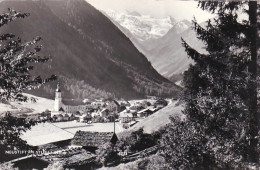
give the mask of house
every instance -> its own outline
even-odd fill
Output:
[[[93,108],[100,108],[104,106],[106,104],[102,101],[94,101],[96,102],[92,102],[91,105]]]
[[[134,120],[133,114],[132,113],[128,113],[122,112],[119,114],[120,123],[128,123]]]
[[[77,146],[81,146],[86,149],[93,152],[94,151],[101,146],[101,145],[109,142],[115,145],[118,140],[118,138],[116,134],[112,132],[93,132],[81,131],[77,131],[71,142],[71,144]]]
[[[145,117],[149,116],[154,113],[154,111],[148,108],[147,108],[145,109],[144,109],[140,111],[137,112],[137,116],[140,117]]]
[[[63,162],[64,164],[64,169],[82,169],[80,168],[76,168],[81,165],[86,168],[87,167],[91,167],[90,164],[94,162],[96,158],[96,155],[83,149],[79,148],[73,148],[71,149],[63,149],[59,151],[53,152],[50,154],[46,154],[42,156],[40,156],[41,159],[50,162]],[[89,169],[93,169],[95,168],[91,168]]]
[[[104,117],[108,116],[109,112],[109,110],[105,108],[100,112],[100,116],[103,117]]]
[[[36,157],[32,156],[27,156],[29,157],[20,158],[22,159],[13,160],[12,163],[13,163],[15,168],[22,169],[42,169],[47,168],[50,163],[51,162],[46,161]]]
[[[154,105],[157,109],[158,108],[162,108],[168,105],[168,102],[167,101],[163,99],[160,99],[158,100],[154,103]]]
[[[74,148],[70,149],[62,149],[54,151],[50,151],[49,153],[44,153],[40,155],[32,155],[24,157],[12,161],[10,162],[14,163],[14,167],[16,167],[20,169],[42,169],[47,168],[48,164],[52,164],[55,162],[63,162],[64,169],[85,169],[87,166],[90,169],[96,169],[96,167],[94,163],[96,159],[96,155],[83,149],[79,148]]]
[[[114,100],[110,101],[107,103],[107,104],[106,108],[111,112],[117,112],[115,113],[119,112],[120,108],[120,104],[116,101]]]
[[[64,116],[61,114],[57,114],[59,115],[56,115],[52,118],[55,118],[55,121],[63,121],[64,120]]]
[[[89,114],[85,115],[84,114],[83,121],[84,122],[90,122],[92,119],[91,115]]]

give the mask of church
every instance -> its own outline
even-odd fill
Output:
[[[86,104],[82,101],[72,100],[63,100],[61,94],[60,86],[58,82],[57,87],[57,88],[55,92],[55,96],[54,109],[51,114],[51,116],[62,114],[70,114],[78,112],[86,112],[88,108]]]

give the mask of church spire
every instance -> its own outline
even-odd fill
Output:
[[[60,87],[60,83],[58,81],[56,92],[61,92]]]

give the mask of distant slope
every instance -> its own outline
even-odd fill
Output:
[[[29,17],[25,19],[20,19],[0,29],[0,33],[11,32],[25,40],[30,40],[37,35],[43,37],[42,43],[44,48],[41,54],[53,56],[52,61],[42,66],[36,70],[34,74],[39,74],[49,75],[54,73],[59,76],[59,80],[62,85],[63,95],[67,98],[85,98],[108,97],[122,97],[127,99],[134,98],[139,98],[148,95],[170,96],[177,96],[180,89],[164,78],[154,69],[145,57],[139,52],[128,38],[107,18],[93,7],[83,0],[55,0],[33,1],[29,0],[19,1],[11,1],[7,0],[0,3],[0,13],[5,12],[9,6],[18,11],[30,13]],[[50,98],[54,98],[54,92],[57,82],[54,82],[36,91],[30,93]]]

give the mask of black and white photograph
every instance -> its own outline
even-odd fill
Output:
[[[247,169],[252,170],[260,169],[260,87],[260,1],[254,0],[204,0],[200,1],[190,0],[0,0],[0,170],[172,170],[176,169],[189,170]]]

